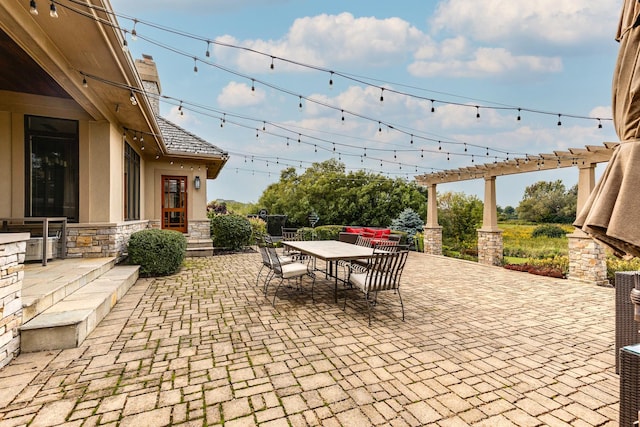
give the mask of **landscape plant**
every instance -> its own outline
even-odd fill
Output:
[[[173,230],[151,229],[145,229],[132,234],[128,243],[128,252],[129,262],[140,266],[139,274],[142,276],[162,276],[172,274],[178,271],[185,257],[187,242],[185,236],[181,233]]]
[[[210,220],[210,231],[214,246],[215,247],[237,251],[250,244],[253,232],[251,224],[248,218],[240,215],[230,214],[225,215],[214,215]]]

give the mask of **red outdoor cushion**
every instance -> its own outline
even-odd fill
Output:
[[[345,232],[352,233],[360,234],[363,230],[362,228],[345,227]]]
[[[373,229],[365,227],[365,228],[362,229],[362,232],[365,233],[371,234],[375,235],[376,231],[377,230]]]
[[[380,230],[375,230],[374,235],[375,238],[380,239],[387,239],[390,233],[390,230],[388,229],[378,229]]]

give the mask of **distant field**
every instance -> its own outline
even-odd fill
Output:
[[[523,261],[528,258],[547,258],[560,255],[568,255],[568,239],[565,237],[558,238],[540,237],[532,238],[531,235],[537,225],[525,225],[509,223],[500,223],[499,228],[503,230],[503,244],[505,260],[511,263],[518,263]],[[574,231],[575,227],[565,224],[557,225],[565,230],[568,234]]]

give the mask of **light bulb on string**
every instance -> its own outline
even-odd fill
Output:
[[[192,58],[194,59],[194,66],[193,70],[195,74],[196,73],[198,72],[197,62],[197,58],[196,57]]]
[[[130,101],[133,106],[135,106],[137,105],[137,101],[135,96],[133,92],[134,91],[130,91]]]
[[[410,144],[413,144],[414,142],[413,138],[413,134],[411,134]]]
[[[518,110],[517,121],[521,121],[521,108],[518,108]]]
[[[58,18],[58,15],[56,6],[53,0],[52,0],[50,6],[50,17],[53,18]]]
[[[126,38],[127,32],[128,31],[124,30],[124,35],[123,40],[122,49],[124,52],[128,52],[128,43]]]
[[[438,141],[438,150],[440,151],[442,150],[441,141]]]
[[[434,104],[435,100],[432,99],[431,102],[431,112],[433,113],[435,112],[435,108]]]
[[[274,70],[274,58],[272,55],[271,58],[270,70]]]
[[[224,112],[223,117],[221,120],[220,127],[222,128],[224,127],[224,123],[226,123],[226,112],[225,114]]]
[[[602,123],[600,118],[598,118],[598,129],[602,129],[603,127]]]
[[[30,13],[35,16],[37,16],[39,13],[37,9],[37,5],[35,0],[30,0]]]
[[[302,111],[303,107],[302,101],[302,97],[303,96],[299,95],[299,111]]]
[[[181,116],[185,115],[184,114],[183,110],[182,109],[182,101],[180,101],[180,104],[178,110]]]
[[[561,126],[562,125],[561,120],[561,114],[558,114],[558,119],[557,126]]]
[[[381,123],[379,120],[379,127],[378,132],[381,133],[382,131],[381,127]]]
[[[342,115],[341,116],[341,121],[343,125],[345,121],[344,110],[341,110]]]
[[[469,151],[467,149],[467,145],[468,144],[464,143],[464,152],[465,152]]]
[[[480,117],[480,113],[479,106],[476,106],[476,110],[477,110],[476,114],[476,118],[479,119]]]
[[[289,137],[287,137],[286,140],[286,145],[288,148],[289,144]]]
[[[330,73],[329,85],[329,89],[333,89],[333,78],[332,78],[334,73],[332,70]]]
[[[381,102],[385,101],[384,100],[384,95],[383,97],[384,89],[385,88],[381,88],[380,101]]]
[[[210,57],[210,47],[211,41],[209,40],[207,40],[207,46],[205,54],[206,57]]]
[[[137,36],[136,25],[138,21],[135,18],[134,21],[133,27],[131,33],[131,39],[132,41],[136,41],[137,40]]]
[[[266,130],[266,121],[263,121],[263,125],[262,130],[264,133]]]
[[[251,88],[252,95],[255,95],[255,81],[256,80],[252,79],[252,83]]]
[[[301,142],[301,134],[299,133],[297,142],[300,144]]]
[[[83,76],[82,85],[85,88],[89,87],[88,86],[88,84],[85,76],[84,78]]]

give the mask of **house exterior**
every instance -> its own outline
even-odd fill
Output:
[[[37,0],[35,15],[29,0],[13,0],[0,2],[0,102],[0,218],[67,217],[65,257],[122,257],[131,233],[149,227],[177,230],[186,234],[190,241],[210,241],[206,205],[207,179],[215,179],[227,161],[227,153],[159,116],[160,82],[153,58],[146,56],[136,62],[123,47],[124,39],[107,0],[86,0],[93,8],[76,1],[57,1],[57,18],[49,15],[50,2]]]

